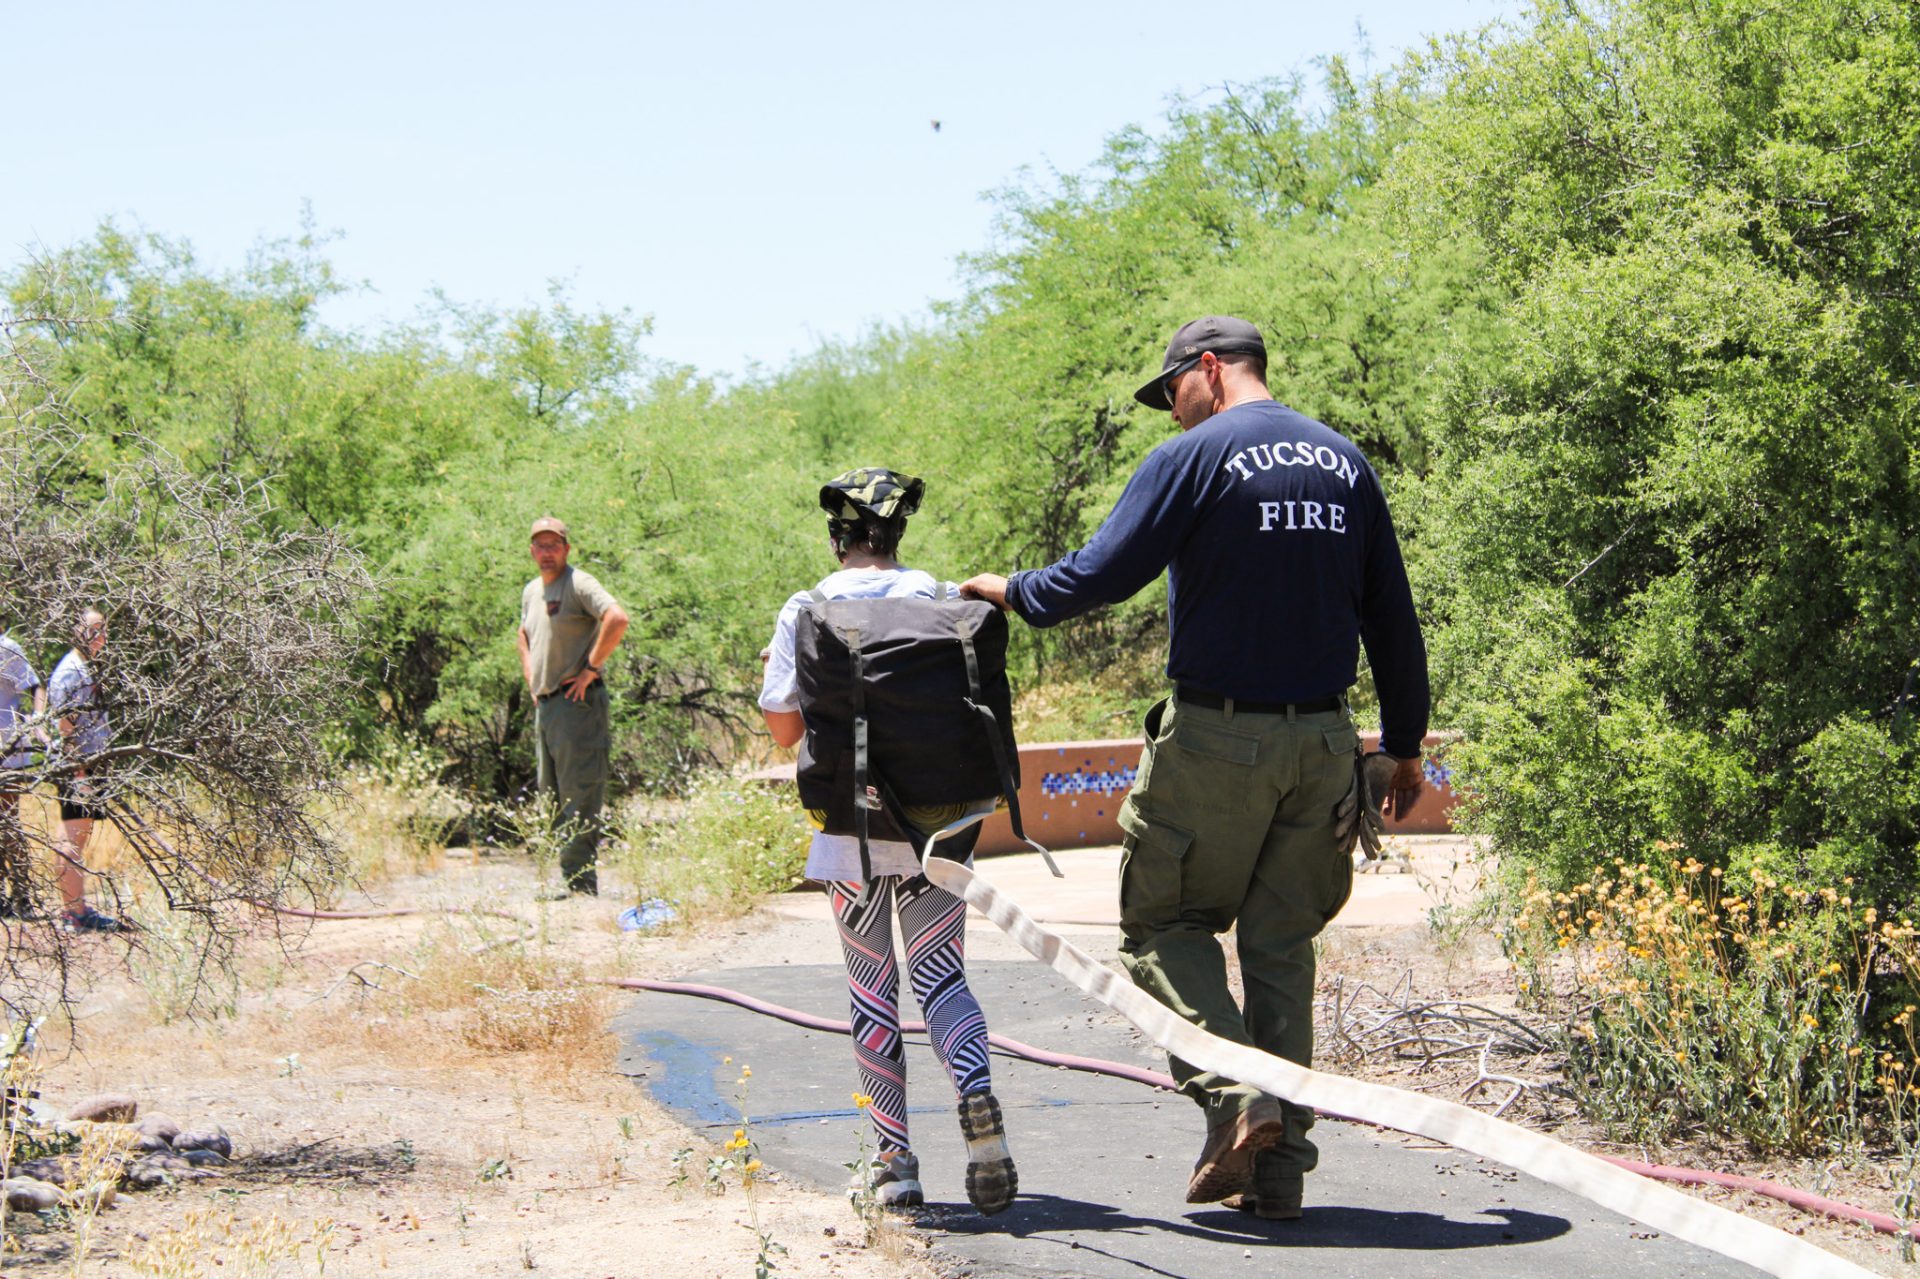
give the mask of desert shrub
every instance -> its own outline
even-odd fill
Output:
[[[172,910],[158,891],[135,893],[126,903],[125,917],[139,930],[140,957],[127,970],[145,997],[150,1014],[156,1023],[166,1025],[186,1017],[229,1018],[237,1013],[241,996],[241,978],[236,963],[223,954],[206,916],[202,912]]]
[[[492,1054],[563,1050],[582,1046],[604,1034],[605,1001],[601,992],[588,987],[543,985],[518,989],[479,985],[474,1004],[460,1024],[461,1038],[468,1046]]]
[[[602,863],[615,869],[640,899],[661,898],[671,903],[683,918],[728,917],[746,912],[767,894],[786,891],[801,879],[812,832],[790,787],[781,788],[726,774],[709,773],[694,783],[684,801],[632,812],[624,833],[602,854]]]
[[[448,841],[464,831],[474,819],[476,806],[465,791],[443,780],[448,765],[444,757],[426,747],[391,738],[345,769],[342,793],[324,806],[326,814],[347,859],[340,888],[371,887],[400,874],[416,874],[437,868]]]
[[[1805,889],[1842,888],[1887,910],[1919,898],[1920,724],[1897,713],[1920,614],[1920,441],[1915,410],[1920,140],[1910,129],[1920,72],[1912,9],[1893,0],[1600,0],[1535,8],[1510,40],[1438,50],[1421,124],[1386,180],[1421,242],[1473,245],[1507,295],[1497,311],[1504,339],[1438,365],[1431,472],[1408,491],[1417,591],[1431,621],[1443,721],[1461,732],[1469,815],[1512,869],[1561,891],[1602,872],[1618,850],[1671,842],[1732,875],[1751,869]]]
[[[337,875],[341,853],[314,818],[313,799],[335,791],[339,770],[322,739],[354,691],[342,671],[360,644],[359,609],[373,586],[359,556],[331,529],[289,528],[262,485],[228,474],[197,474],[122,421],[118,454],[94,469],[95,429],[47,372],[88,324],[76,316],[81,300],[50,292],[28,316],[0,312],[0,595],[10,612],[4,623],[43,673],[75,639],[84,610],[97,610],[108,640],[90,663],[97,705],[109,727],[89,755],[34,753],[20,768],[0,769],[0,786],[19,793],[51,790],[83,771],[126,851],[119,877],[93,866],[89,896],[122,910],[139,882],[152,882],[174,910],[197,912],[208,926],[194,937],[201,958],[217,969],[252,922],[248,902],[308,894]],[[29,1015],[72,996],[69,933],[16,928],[6,936],[0,1003]],[[53,878],[55,833],[36,812],[0,833],[42,881]],[[34,895],[51,898],[53,885],[41,882]]]
[[[1657,1144],[1700,1135],[1738,1141],[1759,1152],[1827,1153],[1859,1143],[1907,1150],[1913,1142],[1915,1078],[1913,928],[1850,896],[1851,885],[1813,891],[1794,888],[1761,871],[1734,887],[1720,871],[1691,858],[1668,866],[1638,866],[1617,858],[1606,871],[1562,890],[1531,884],[1506,936],[1524,995],[1562,1018],[1567,1082],[1585,1114],[1617,1140]]]
[[[413,960],[414,979],[398,987],[402,1015],[439,1014],[437,1021],[464,1045],[487,1054],[542,1053],[561,1061],[576,1061],[606,1049],[605,1021],[610,1006],[608,989],[592,985],[586,966],[536,945],[520,943],[475,948],[462,930],[450,926],[428,933]]]

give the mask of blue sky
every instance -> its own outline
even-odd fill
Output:
[[[319,227],[342,232],[328,254],[364,291],[330,304],[329,323],[359,328],[412,318],[436,286],[462,302],[518,304],[544,296],[548,280],[570,280],[574,300],[653,316],[649,354],[721,375],[782,363],[823,340],[924,313],[929,300],[958,294],[957,256],[990,244],[993,208],[983,193],[1021,177],[1084,169],[1120,127],[1155,123],[1172,97],[1312,68],[1320,54],[1356,51],[1363,25],[1377,65],[1431,34],[1513,16],[1519,0],[1371,0],[1214,6],[1135,3],[813,4],[376,4],[0,3],[14,128],[0,155],[0,264],[86,237],[102,219],[190,240],[204,263],[235,267],[257,240],[295,234],[307,203]]]

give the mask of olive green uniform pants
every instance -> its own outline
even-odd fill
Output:
[[[571,701],[562,693],[538,702],[535,719],[539,787],[554,794],[556,802],[556,828],[571,826],[572,833],[559,852],[559,866],[565,885],[577,892],[597,893],[597,850],[603,831],[602,817],[609,774],[610,735],[609,698],[604,683],[596,680],[581,702]]]
[[[1333,808],[1353,784],[1357,735],[1346,710],[1295,714],[1247,714],[1166,700],[1149,711],[1139,776],[1118,817],[1126,836],[1120,876],[1121,959],[1136,984],[1185,1018],[1217,1035],[1310,1066],[1313,1047],[1314,939],[1346,902],[1352,886],[1351,859],[1335,850]],[[1173,1058],[1169,1066],[1180,1088],[1207,1109],[1210,1126],[1233,1118],[1262,1094],[1256,1089]],[[1300,1172],[1314,1168],[1318,1152],[1306,1136],[1313,1112],[1282,1102],[1288,1134],[1277,1150]],[[1244,1011],[1230,993],[1219,934],[1234,928],[1245,993]]]

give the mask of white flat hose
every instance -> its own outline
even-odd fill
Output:
[[[1667,1187],[1552,1138],[1463,1105],[1406,1090],[1314,1070],[1212,1034],[1187,1021],[1082,950],[1041,925],[1016,902],[967,865],[934,855],[934,845],[981,818],[974,813],[933,834],[921,856],[929,880],[977,909],[1017,943],[1079,989],[1125,1018],[1162,1048],[1199,1068],[1248,1084],[1300,1106],[1424,1137],[1495,1161],[1572,1192],[1638,1222],[1785,1279],[1871,1275],[1869,1271],[1772,1226]]]

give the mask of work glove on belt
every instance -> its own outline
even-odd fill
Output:
[[[1384,826],[1382,807],[1399,761],[1381,751],[1356,757],[1353,781],[1348,792],[1334,807],[1334,838],[1339,855],[1350,858],[1356,845],[1362,848],[1367,861],[1378,859],[1381,855]]]

